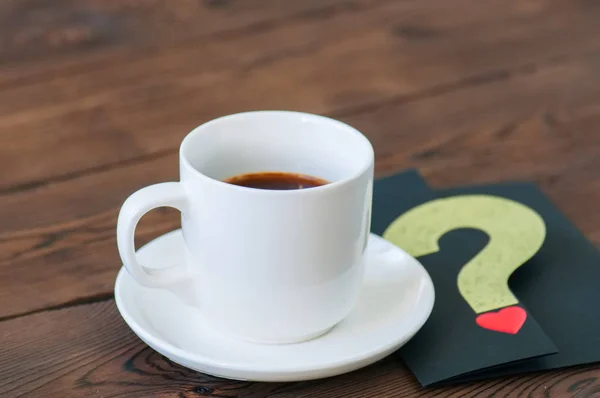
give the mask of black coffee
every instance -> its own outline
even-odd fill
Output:
[[[271,190],[287,190],[304,189],[316,187],[327,184],[329,182],[319,178],[301,174],[282,172],[259,172],[255,173],[250,173],[239,175],[225,179],[224,181],[231,184],[251,188]]]

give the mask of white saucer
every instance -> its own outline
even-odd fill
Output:
[[[307,342],[284,345],[263,345],[244,342],[220,333],[207,322],[196,308],[190,305],[185,286],[178,287],[177,295],[169,290],[148,288],[138,285],[123,267],[119,273],[115,287],[116,304],[123,318],[133,331],[151,347],[174,362],[200,372],[230,379],[261,381],[296,381],[327,377],[351,371],[373,363],[395,351],[409,340],[421,327],[430,315],[434,301],[434,289],[431,279],[420,263],[400,249],[375,235],[371,235],[366,256],[365,284],[358,305],[347,318],[326,334]],[[183,260],[181,230],[175,230],[152,241],[138,251],[139,261],[149,267],[168,266]]]

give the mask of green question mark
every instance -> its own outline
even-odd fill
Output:
[[[508,280],[511,274],[534,255],[543,243],[546,231],[544,221],[534,210],[520,203],[504,198],[487,195],[464,195],[434,200],[415,207],[394,220],[384,232],[383,237],[405,250],[415,258],[439,251],[438,241],[445,234],[455,229],[464,228],[476,228],[488,234],[489,242],[476,256],[463,266],[457,277],[458,291],[477,315],[476,321],[479,326],[495,331],[516,334],[526,320],[526,311],[517,305],[519,301],[508,288]]]

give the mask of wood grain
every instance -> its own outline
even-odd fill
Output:
[[[348,397],[440,397],[592,397],[600,392],[600,366],[592,366],[463,384],[451,387],[422,389],[404,365],[393,355],[365,369],[336,377],[315,381],[291,383],[255,383],[231,381],[201,374],[182,367],[161,356],[141,342],[128,328],[119,316],[113,300],[31,315],[0,323],[0,334],[3,338],[0,348],[0,396],[5,398],[58,396],[66,398],[90,396],[105,397],[249,397],[279,398],[318,397],[327,398]]]
[[[277,0],[247,0],[243,1],[213,0],[181,0],[174,2],[167,0],[112,0],[108,2],[100,0],[85,1],[69,0],[38,1],[34,0],[0,1],[0,34],[2,38],[0,50],[0,62],[12,66],[49,61],[55,63],[83,56],[88,60],[100,58],[112,53],[161,47],[184,40],[206,40],[217,35],[238,34],[263,29],[271,24],[284,23],[289,19],[300,18],[308,14],[335,13],[355,6],[355,1],[331,0],[292,2]]]
[[[67,226],[63,225],[58,229],[51,228],[36,230],[29,234],[12,238],[7,241],[0,240],[0,249],[6,248],[0,261],[0,278],[3,282],[0,292],[0,301],[6,309],[1,312],[0,320],[49,308],[58,308],[78,303],[104,300],[111,297],[116,274],[121,265],[116,248],[115,235],[116,212],[110,212],[98,216],[75,222]],[[180,227],[179,213],[174,210],[162,208],[154,211],[144,218],[137,229],[136,243],[138,248],[155,237]],[[12,299],[19,296],[19,300]]]
[[[227,36],[206,42],[187,41],[156,51],[123,52],[93,64],[84,56],[80,65],[66,66],[53,72],[41,66],[34,68],[37,72],[15,70],[1,78],[0,139],[11,144],[0,146],[0,156],[6,165],[0,173],[0,192],[9,192],[38,186],[121,165],[131,159],[174,151],[182,138],[192,127],[216,116],[250,109],[283,108],[337,115],[350,113],[408,96],[434,95],[440,91],[460,88],[463,84],[509,73],[514,68],[535,68],[540,64],[600,49],[600,45],[590,33],[597,29],[600,10],[583,2],[544,1],[525,8],[521,2],[457,0],[442,5],[434,0],[362,4],[329,14],[312,13],[241,36]],[[70,156],[55,157],[66,145]],[[449,12],[457,8],[469,8],[469,13]],[[428,39],[413,32],[430,31]]]

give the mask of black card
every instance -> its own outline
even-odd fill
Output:
[[[546,226],[546,236],[543,245],[534,257],[514,272],[509,281],[510,288],[529,311],[558,348],[558,353],[528,360],[515,364],[481,372],[465,379],[472,379],[559,368],[600,361],[600,318],[597,314],[597,306],[600,301],[600,253],[585,237],[548,199],[535,185],[526,183],[506,183],[486,186],[451,189],[438,192],[439,196],[446,196],[472,194],[485,194],[498,196],[514,200],[532,208],[543,218]],[[467,251],[475,251],[481,245],[475,241],[481,238],[481,232],[465,231],[456,234],[456,240],[461,242]]]
[[[372,218],[371,216],[371,231],[378,235],[382,235],[384,231],[388,226],[391,221],[409,209],[420,204],[424,201],[434,197],[434,194],[428,186],[425,181],[416,170],[412,169],[389,177],[379,179],[375,181],[373,189]]]
[[[416,182],[418,175],[414,172],[376,181],[374,189],[372,231],[385,237],[402,247],[429,254],[418,257],[431,275],[436,291],[436,301],[431,316],[422,329],[399,353],[423,385],[430,385],[462,378],[480,376],[481,372],[493,370],[500,366],[554,353],[557,349],[538,324],[523,302],[516,299],[508,288],[507,281],[511,272],[504,270],[505,278],[498,277],[496,270],[484,269],[485,261],[474,265],[473,260],[480,256],[484,248],[497,247],[499,233],[493,232],[493,243],[487,234],[477,230],[461,228],[460,222],[454,226],[453,222],[472,215],[478,201],[465,203],[450,212],[435,208],[436,194]],[[521,235],[500,243],[519,247],[519,253],[539,244],[530,251],[532,256],[542,243],[544,232],[523,230]],[[496,215],[490,229],[506,228],[503,218]],[[537,217],[516,205],[517,213],[511,217]],[[472,225],[490,219],[484,208],[483,213],[471,220]],[[442,214],[460,215],[446,218],[451,223],[444,226]],[[508,250],[496,251],[496,256],[502,257]],[[427,212],[421,212],[423,203],[428,205]]]

